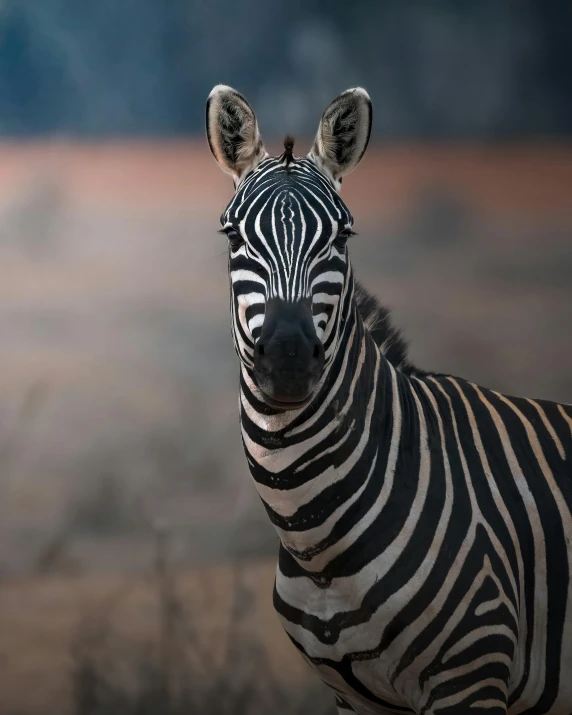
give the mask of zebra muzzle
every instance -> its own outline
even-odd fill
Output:
[[[322,373],[324,365],[324,348],[316,333],[309,300],[291,302],[273,298],[267,301],[264,320],[260,337],[255,346],[254,357],[254,375],[259,387],[271,404],[275,403],[286,408],[293,407],[310,399]]]

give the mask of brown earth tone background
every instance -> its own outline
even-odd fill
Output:
[[[218,218],[232,193],[232,181],[220,173],[202,142],[69,144],[55,143],[0,144],[0,715],[153,713],[152,704],[170,702],[170,713],[332,712],[331,697],[324,696],[279,628],[271,607],[272,573],[278,543],[249,480],[238,435],[237,366],[229,333],[225,237],[217,234]],[[389,308],[411,342],[411,359],[422,367],[459,375],[508,393],[572,402],[572,146],[568,144],[505,145],[408,145],[372,148],[355,174],[344,181],[343,194],[359,231],[349,247],[356,274]],[[310,144],[299,140],[300,153]]]

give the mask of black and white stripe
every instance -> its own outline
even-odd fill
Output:
[[[351,231],[352,217],[332,186],[308,159],[296,159],[286,165],[284,157],[276,159],[266,158],[254,173],[245,179],[221,218],[223,229],[237,234],[234,245],[230,244],[229,269],[231,285],[231,307],[236,351],[246,365],[252,367],[253,346],[260,335],[266,302],[271,298],[292,301],[311,300],[313,317],[317,333],[324,343],[327,363],[336,348],[336,321],[340,297],[345,285],[348,266],[345,248],[335,241],[339,234]]]
[[[386,311],[354,281],[344,242],[353,220],[337,192],[336,173],[311,155],[307,158],[265,158],[243,175],[221,222],[230,235],[231,308],[235,345],[241,360],[240,401],[243,443],[252,476],[281,542],[273,601],[287,633],[304,657],[335,692],[339,712],[373,713],[571,715],[572,703],[572,407],[545,401],[508,397],[455,377],[420,372],[407,361],[405,348]],[[287,301],[311,300],[315,328],[327,351],[323,373],[309,403],[291,411],[269,406],[252,373],[252,354],[264,320],[265,302],[272,297]]]

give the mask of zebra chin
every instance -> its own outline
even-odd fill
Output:
[[[298,379],[274,380],[264,375],[258,375],[255,369],[254,374],[258,386],[262,394],[263,399],[265,403],[272,407],[284,410],[291,410],[298,409],[307,405],[312,399],[315,393],[315,389],[319,381],[319,376],[311,376],[305,379]]]

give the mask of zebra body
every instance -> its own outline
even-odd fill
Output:
[[[221,219],[230,244],[229,259],[233,337],[241,361],[240,402],[242,436],[251,474],[281,542],[274,592],[274,605],[293,644],[335,692],[339,712],[420,714],[505,713],[568,715],[572,712],[572,407],[549,402],[504,396],[461,379],[417,370],[407,361],[403,342],[384,309],[355,282],[345,247],[354,220],[338,195],[341,177],[355,168],[367,145],[371,123],[370,101],[364,90],[348,90],[325,111],[312,150],[306,159],[295,158],[287,141],[285,154],[272,160],[263,149],[253,112],[240,94],[220,85],[211,94],[207,110],[208,139],[217,161],[234,176],[237,191]]]

